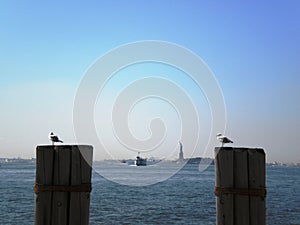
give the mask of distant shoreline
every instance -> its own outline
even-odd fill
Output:
[[[210,158],[194,157],[196,158],[191,158],[185,159],[181,161],[182,163],[191,164],[199,164],[201,161],[201,163],[214,165],[214,159]],[[17,158],[0,158],[0,164],[11,163],[36,163],[36,159],[34,158],[28,159],[24,159],[19,157]],[[277,162],[273,162],[271,163],[266,163],[266,166],[275,167],[285,167],[300,168],[300,163],[289,163]],[[93,162],[97,163],[102,162],[120,162],[122,163],[132,160],[132,159],[109,160],[105,159],[103,160],[94,160]],[[180,161],[178,160],[157,160],[158,162],[160,161],[164,161],[172,163],[176,163]]]

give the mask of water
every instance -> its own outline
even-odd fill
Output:
[[[214,169],[211,165],[204,173],[199,173],[197,169],[197,165],[187,165],[178,173],[166,181],[154,185],[143,187],[130,187],[117,184],[107,180],[93,172],[93,190],[91,196],[90,221],[90,225],[103,224],[215,224],[215,199],[213,191],[214,183]],[[0,225],[12,224],[16,225],[33,224],[33,213],[34,207],[33,184],[35,176],[35,164],[3,164],[0,168]],[[273,225],[280,224],[300,225],[300,168],[271,167],[267,167],[267,224]]]

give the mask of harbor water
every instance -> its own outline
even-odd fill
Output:
[[[198,165],[186,165],[182,170],[167,180],[153,185],[141,187],[137,187],[122,185],[107,180],[94,171],[92,180],[93,188],[91,195],[90,216],[90,225],[106,224],[215,224],[215,199],[213,191],[214,187],[214,166],[209,166],[202,174],[198,170]],[[0,225],[20,225],[33,224],[34,218],[34,200],[33,187],[35,176],[35,163],[2,163],[0,169]],[[267,166],[267,224],[272,225],[280,224],[287,225],[300,225],[300,197],[299,193],[300,187],[300,168],[278,167],[273,167]],[[115,170],[124,169],[124,166],[119,168],[115,167]],[[130,170],[135,168],[127,166],[126,169]]]

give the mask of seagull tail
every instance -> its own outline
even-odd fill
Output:
[[[63,143],[62,139],[61,141],[60,139],[59,142]]]

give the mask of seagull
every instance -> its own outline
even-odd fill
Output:
[[[217,139],[223,144],[221,145],[223,148],[224,144],[229,143],[233,143],[233,141],[229,139],[229,138],[225,136],[220,133],[217,134]]]
[[[54,134],[52,131],[49,135],[49,139],[51,140],[53,146],[55,142],[59,142],[63,143],[64,142],[57,137],[59,136],[54,135]]]

